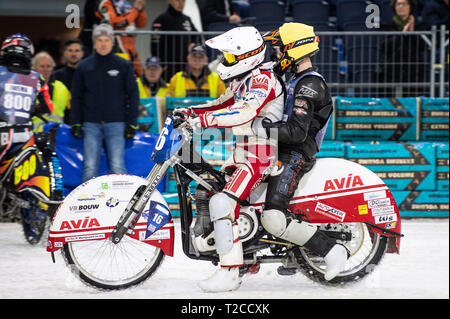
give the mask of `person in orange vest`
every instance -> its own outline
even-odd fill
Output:
[[[121,30],[126,31],[133,31],[137,28],[142,28],[146,26],[147,22],[147,15],[144,9],[146,4],[146,0],[135,0],[132,6],[127,0],[101,0],[98,5],[96,12],[97,18],[101,19],[103,23],[107,23],[111,25],[115,31]],[[125,35],[116,35],[116,50],[129,56],[129,59],[133,64],[136,73],[139,77],[143,72],[141,63],[135,44],[135,36]]]
[[[187,57],[187,65],[184,71],[177,72],[170,80],[169,86],[167,92],[167,96],[174,97],[213,97],[217,98],[225,92],[226,86],[217,73],[210,71],[207,64],[208,60],[204,46],[200,44],[195,44],[191,48]]]

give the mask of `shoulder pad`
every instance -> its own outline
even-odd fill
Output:
[[[313,99],[321,100],[327,95],[328,89],[324,81],[320,78],[314,75],[310,75],[300,80],[297,84],[295,90],[295,97],[303,97]]]

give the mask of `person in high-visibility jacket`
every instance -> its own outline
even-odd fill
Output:
[[[64,115],[66,108],[70,108],[70,101],[71,95],[69,90],[64,83],[56,79],[52,76],[52,72],[55,66],[55,62],[50,54],[44,51],[41,51],[34,56],[31,63],[32,69],[41,74],[48,85],[50,97],[53,103],[53,110],[51,113],[43,114],[41,115],[48,121],[62,123],[64,119]],[[42,131],[44,123],[41,119],[34,117],[33,120],[35,131]]]
[[[159,118],[163,117],[165,106],[165,98],[168,85],[161,76],[164,71],[163,67],[161,65],[159,57],[153,56],[146,59],[143,75],[137,78],[137,82],[139,90],[139,95],[140,99],[156,97],[158,101],[158,114],[154,118]],[[137,129],[144,132],[148,132],[151,127],[150,123],[143,123],[139,122],[139,118],[147,118],[149,115],[149,110],[141,103],[139,106],[139,112]]]
[[[167,96],[174,97],[218,97],[224,93],[226,89],[225,83],[220,78],[218,74],[210,71],[207,65],[208,60],[204,46],[200,44],[196,44],[191,48],[187,57],[187,65],[185,70],[176,73],[170,80]]]
[[[167,96],[166,95],[168,85],[161,76],[164,71],[160,63],[159,57],[153,56],[146,59],[143,75],[137,78],[137,83],[138,85],[140,98],[145,98],[158,96],[163,97]]]

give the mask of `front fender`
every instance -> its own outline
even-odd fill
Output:
[[[139,186],[147,183],[145,179],[134,175],[118,174],[99,176],[80,185],[69,194],[58,208],[52,222],[49,232],[47,251],[52,252],[58,250],[65,244],[71,242],[97,240],[107,240],[122,214],[128,203]],[[141,216],[132,233],[127,235],[139,241],[161,248],[166,255],[173,256],[174,248],[174,225],[172,220],[150,236],[146,238],[148,218],[151,204],[155,202],[165,207],[169,211],[167,203],[159,192],[155,190],[147,203]]]

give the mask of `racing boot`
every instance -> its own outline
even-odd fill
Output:
[[[332,249],[325,255],[324,260],[326,264],[326,271],[324,276],[325,280],[329,281],[336,277],[340,272],[344,270],[346,262],[348,258],[348,253],[346,248],[343,245],[337,244],[332,247]]]
[[[232,291],[238,289],[242,283],[239,272],[239,267],[243,265],[243,251],[242,244],[238,237],[239,235],[237,223],[232,226],[233,232],[233,243],[231,249],[226,252],[219,253],[219,258],[221,267],[209,278],[198,283],[198,285],[204,292],[219,292]]]

